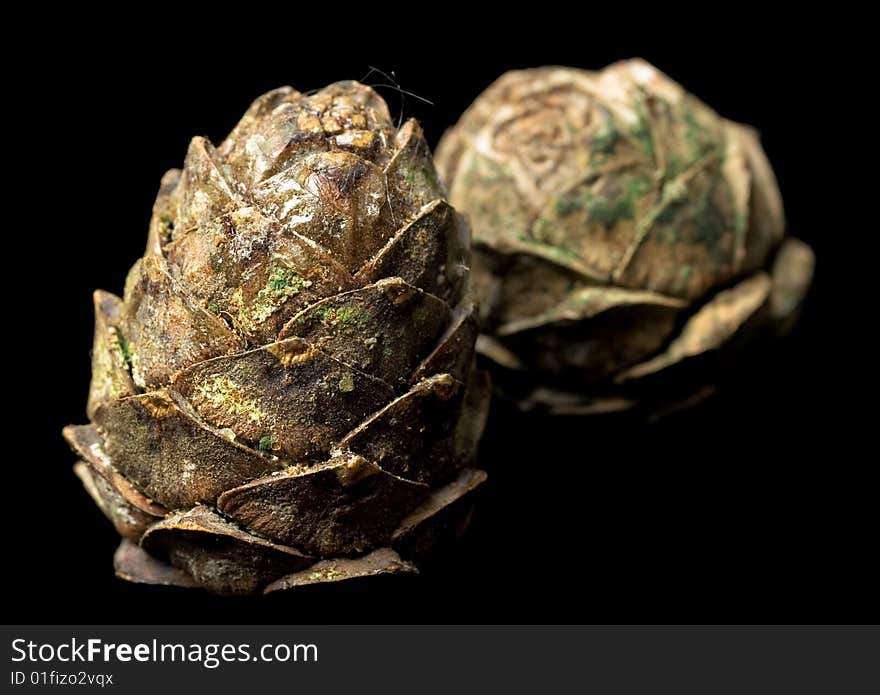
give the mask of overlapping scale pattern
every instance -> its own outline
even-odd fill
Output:
[[[163,178],[150,224],[146,254],[131,269],[122,298],[96,291],[92,379],[87,410],[91,424],[65,428],[65,436],[82,460],[75,468],[87,490],[125,539],[116,556],[117,574],[133,581],[203,587],[219,593],[245,593],[415,568],[397,553],[456,531],[484,474],[471,467],[488,406],[488,381],[474,369],[475,309],[468,287],[469,229],[446,201],[422,132],[415,120],[396,128],[382,99],[370,87],[343,81],[308,96],[283,87],[259,98],[218,148],[200,136],[191,141],[182,170],[170,170]]]
[[[597,412],[675,398],[668,385],[688,383],[692,366],[704,366],[757,328],[772,333],[790,326],[810,284],[815,259],[805,243],[786,236],[780,189],[754,130],[723,118],[657,69],[641,60],[629,60],[592,72],[559,66],[507,72],[478,97],[438,145],[437,162],[455,208],[468,215],[474,230],[474,284],[482,306],[481,351],[498,365],[499,381],[510,379],[512,393],[525,407],[544,406],[558,412]],[[676,372],[660,386],[654,376]]]

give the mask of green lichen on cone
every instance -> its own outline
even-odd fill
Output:
[[[403,540],[415,532],[426,540],[436,536],[435,512],[446,506],[450,489],[458,490],[464,519],[474,485],[455,485],[456,481],[485,479],[472,465],[488,406],[488,381],[474,368],[475,308],[468,291],[469,230],[445,200],[430,152],[415,120],[396,128],[382,99],[369,86],[344,81],[307,96],[285,86],[257,99],[225,141],[216,148],[204,138],[193,138],[182,169],[164,175],[150,222],[146,254],[131,268],[123,298],[96,291],[92,379],[87,410],[91,424],[66,428],[64,434],[81,459],[75,473],[124,539],[115,558],[117,575],[131,581],[205,588],[218,593],[238,594],[415,569]]]
[[[655,68],[641,60],[629,60],[593,72],[557,67],[508,72],[481,94],[438,144],[437,163],[455,208],[469,216],[474,233],[473,282],[481,303],[482,334],[477,347],[497,366],[498,382],[516,382],[523,407],[545,406],[559,412],[608,411],[677,398],[659,376],[674,372],[678,385],[697,379],[692,366],[708,362],[752,334],[778,333],[791,326],[811,282],[815,257],[807,245],[786,235],[783,206],[774,175],[753,129],[724,119]]]

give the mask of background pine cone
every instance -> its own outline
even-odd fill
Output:
[[[411,120],[396,130],[383,100],[369,87],[344,81],[307,97],[285,86],[258,98],[219,148],[199,136],[191,141],[183,169],[166,173],[153,209],[146,254],[130,271],[123,299],[97,290],[93,369],[87,412],[92,425],[66,427],[64,435],[83,460],[75,468],[89,493],[124,538],[115,558],[118,575],[134,581],[204,587],[218,593],[244,593],[412,569],[406,557],[426,552],[443,531],[456,530],[465,516],[461,500],[485,480],[484,472],[470,468],[488,407],[487,381],[473,370],[474,306],[467,296],[469,232],[444,197],[419,125]]]
[[[643,60],[620,62],[596,73],[563,67],[508,72],[482,93],[438,145],[437,160],[455,206],[470,217],[475,237],[474,272],[484,325],[478,346],[508,378],[503,382],[525,387],[519,395],[524,406],[544,405],[557,412],[595,412],[630,408],[643,399],[660,401],[691,396],[718,367],[717,360],[760,328],[787,330],[811,283],[814,253],[800,241],[784,237],[783,206],[775,178],[753,129],[725,120]],[[517,369],[530,375],[516,381]]]

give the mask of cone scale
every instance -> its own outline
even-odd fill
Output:
[[[447,202],[421,131],[415,120],[395,128],[384,102],[370,87],[344,81],[307,96],[285,87],[260,97],[218,148],[198,136],[191,141],[182,170],[170,170],[163,178],[150,223],[146,253],[130,271],[122,298],[96,291],[92,378],[87,408],[90,424],[66,427],[64,435],[81,459],[75,470],[90,495],[124,538],[115,557],[117,575],[130,581],[204,588],[222,594],[244,594],[416,569],[406,549],[429,547],[445,534],[456,533],[485,474],[472,467],[488,404],[488,381],[474,369],[475,311],[468,288],[469,229]]]
[[[438,167],[448,186],[451,203],[470,219],[474,232],[474,284],[481,306],[480,352],[488,358],[498,382],[522,407],[583,414],[636,408],[663,409],[707,391],[727,357],[753,338],[782,333],[791,327],[811,283],[814,255],[805,243],[786,235],[782,201],[775,178],[755,130],[723,118],[654,67],[641,60],[629,60],[592,72],[560,66],[508,72],[482,93],[442,139],[437,150]]]

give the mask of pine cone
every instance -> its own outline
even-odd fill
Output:
[[[381,98],[370,87],[343,81],[307,97],[285,86],[258,98],[219,148],[199,136],[191,141],[183,169],[166,173],[152,212],[146,255],[131,268],[122,300],[101,290],[95,293],[96,321],[88,415],[92,425],[66,427],[64,435],[83,460],[75,468],[85,487],[124,539],[115,557],[117,574],[132,581],[200,586],[218,593],[248,593],[414,568],[407,558],[425,551],[466,516],[468,494],[482,483],[486,474],[471,467],[488,405],[486,378],[473,370],[474,306],[467,293],[469,231],[445,199],[420,127],[412,120],[397,131]]]
[[[775,177],[753,129],[723,119],[646,62],[635,60],[618,63],[596,73],[566,68],[544,68],[506,73],[483,93],[439,143],[437,166],[448,184],[452,203],[469,216],[475,233],[474,284],[480,298],[483,323],[478,349],[497,364],[498,381],[516,385],[524,407],[542,405],[558,412],[591,412],[625,409],[650,399],[655,407],[684,394],[700,392],[731,351],[747,336],[789,328],[811,282],[814,254],[804,243],[784,236],[783,208]]]

